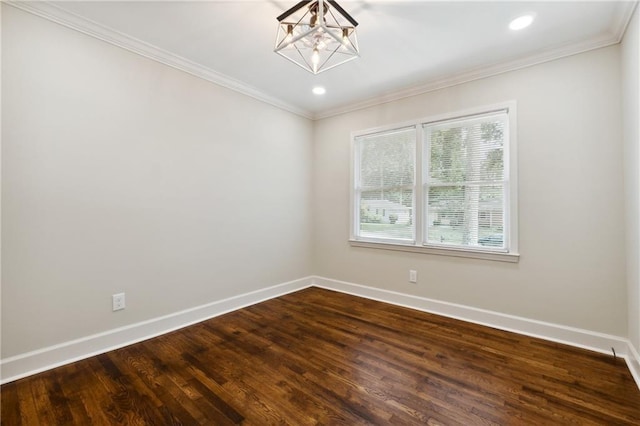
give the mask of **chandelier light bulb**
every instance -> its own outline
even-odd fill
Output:
[[[314,66],[314,67],[318,65],[320,59],[319,54],[318,48],[317,47],[313,49],[313,51],[311,59],[312,63]]]
[[[287,34],[283,43],[290,44],[293,38],[293,25],[288,25],[287,28]]]
[[[347,46],[349,44],[348,33],[348,29],[343,29],[342,34],[342,42],[344,46]]]

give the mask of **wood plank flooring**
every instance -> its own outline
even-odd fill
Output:
[[[317,288],[310,288],[233,312],[163,336],[1,386],[2,425],[232,425],[311,424],[440,425],[640,425],[640,393],[623,360],[596,353]]]

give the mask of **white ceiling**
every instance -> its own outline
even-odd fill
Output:
[[[315,76],[273,53],[278,15],[295,4],[298,0],[232,1],[80,1],[11,3],[80,30],[308,117],[316,118],[489,75],[619,42],[635,5],[634,1],[556,1],[534,2],[512,1],[416,1],[342,0],[338,2],[359,22],[358,30],[361,58]],[[531,27],[516,33],[507,28],[510,20],[524,13],[536,13],[536,19]],[[322,96],[313,95],[310,90],[317,85],[325,86],[328,92]]]

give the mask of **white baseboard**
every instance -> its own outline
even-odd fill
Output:
[[[0,361],[0,383],[6,383],[63,365],[103,353],[170,332],[220,315],[273,298],[309,287],[312,282],[312,277],[307,277],[210,303],[164,316],[55,345],[4,359]]]
[[[322,277],[313,277],[313,285],[322,288],[423,311],[516,333],[612,355],[612,347],[615,351],[617,356],[624,358],[639,388],[640,388],[640,357],[627,338],[566,326],[495,312],[472,307],[415,296]]]
[[[462,305],[321,277],[307,277],[218,301],[172,314],[67,342],[0,360],[0,383],[6,383],[63,365],[103,353],[154,337],[257,303],[312,286],[323,288],[461,320],[608,354],[612,354],[611,348],[625,360],[636,383],[640,389],[640,356],[629,340],[621,337],[504,314]]]
[[[640,355],[636,349],[630,341],[628,343],[628,353],[625,357],[628,367],[635,381],[640,389]]]

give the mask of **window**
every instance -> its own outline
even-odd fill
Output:
[[[355,143],[357,152],[356,187],[358,236],[371,240],[394,240],[411,242],[415,240],[415,228],[412,220],[415,186],[415,162],[416,128],[412,127],[397,129],[356,137]]]
[[[353,133],[352,244],[356,245],[510,261],[517,261],[517,209],[515,141],[515,103],[509,103],[491,107],[423,120],[413,123]]]

